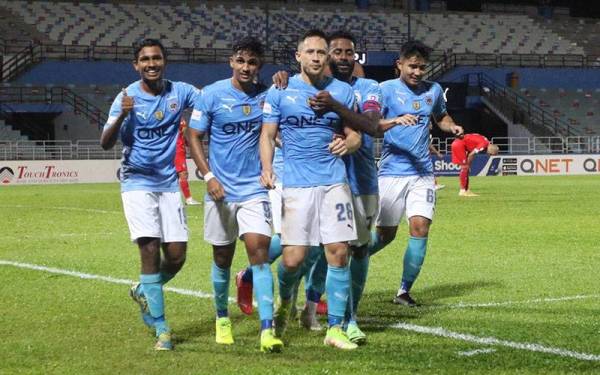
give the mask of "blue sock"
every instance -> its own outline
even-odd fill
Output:
[[[280,257],[282,253],[282,248],[281,243],[280,234],[274,234],[271,238],[270,246],[268,250],[269,258],[269,263],[272,264],[274,263],[276,259]],[[253,278],[251,266],[248,266],[243,274],[242,279],[245,282],[252,282]]]
[[[312,289],[312,291],[319,293],[321,295],[325,293],[325,283],[328,269],[327,260],[322,247],[318,247],[320,251],[319,257],[310,270],[310,274],[305,285],[306,290]],[[318,250],[313,250],[313,246],[308,250],[312,252]]]
[[[224,269],[219,267],[213,262],[212,266],[211,275],[213,286],[215,307],[217,312],[217,317],[224,317],[228,316],[228,296],[229,290],[230,272],[230,268]]]
[[[321,296],[322,296],[320,292],[315,291],[310,287],[309,287],[305,289],[306,296],[306,300],[309,301],[316,303],[320,302]]]
[[[139,277],[142,285],[144,294],[148,302],[148,306],[150,311],[150,314],[154,320],[154,324],[157,336],[164,332],[168,332],[169,330],[164,314],[164,299],[161,281],[161,275],[158,273],[154,274],[143,274]]]
[[[361,300],[368,274],[369,260],[369,255],[359,259],[352,257],[350,264],[350,270],[352,283],[351,292],[351,301],[348,305],[346,313],[346,321],[350,322],[354,322],[359,302]]]
[[[258,306],[259,315],[261,322],[265,320],[273,321],[273,278],[270,266],[267,262],[263,264],[251,266],[253,273],[253,277],[254,293]]]
[[[408,292],[419,275],[426,253],[427,237],[411,237],[409,239],[407,248],[404,257],[404,267],[402,277],[402,282],[401,289]]]
[[[375,254],[384,248],[388,243],[384,243],[381,239],[377,232],[371,232],[371,240],[368,245],[368,248],[369,256],[371,256]]]
[[[292,297],[294,290],[295,285],[298,281],[299,277],[299,269],[292,271],[288,271],[283,265],[281,261],[278,266],[279,291],[281,300],[289,301]]]
[[[326,281],[326,287],[328,299],[328,316],[329,326],[339,325],[342,323],[345,313],[349,297],[351,280],[350,271],[348,266],[342,267],[328,266]]]
[[[280,257],[282,253],[282,249],[281,240],[280,234],[274,234],[271,238],[270,246],[269,247],[268,251],[269,259],[269,263],[272,264]]]
[[[161,281],[161,282],[163,285],[165,284],[172,279],[173,279],[176,274],[164,271],[160,271]]]

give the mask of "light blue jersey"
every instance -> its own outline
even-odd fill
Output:
[[[204,88],[201,95],[196,104],[190,120],[190,127],[196,130],[209,133],[209,166],[214,175],[223,186],[225,193],[225,202],[239,202],[262,196],[267,197],[267,191],[260,184],[261,167],[259,153],[259,138],[262,122],[262,106],[264,102],[265,93],[262,88],[252,95],[248,95],[244,92],[234,87],[230,78],[213,83]],[[210,200],[208,193],[204,199]]]
[[[178,192],[179,188],[174,162],[177,135],[183,110],[192,106],[200,92],[190,84],[165,80],[165,88],[160,95],[154,96],[142,90],[140,81],[134,82],[126,88],[127,95],[134,98],[134,107],[122,123],[120,130],[120,136],[123,146],[123,154],[120,171],[121,188],[122,192],[129,191]],[[118,94],[111,106],[107,123],[104,128],[112,125],[121,112],[122,93]]]
[[[344,157],[350,187],[353,195],[372,195],[378,193],[378,189],[377,170],[374,155],[374,142],[373,137],[363,132],[361,147],[355,152]],[[363,113],[371,111],[381,112],[381,91],[378,83],[373,80],[353,77],[352,87],[354,91],[359,112]]]
[[[340,117],[335,112],[317,113],[308,105],[308,98],[315,96],[321,90],[329,91],[334,99],[350,108],[354,108],[354,94],[350,85],[341,81],[328,77],[322,88],[317,88],[304,82],[299,74],[290,78],[287,89],[279,90],[273,87],[269,90],[265,102],[263,124],[278,124],[283,146],[284,161],[282,182],[284,187],[307,187],[324,186],[347,182],[345,167],[342,159],[334,155],[329,151],[328,146],[332,141],[335,134],[343,134],[343,128]]]
[[[385,119],[392,118],[406,114],[412,114],[418,116],[418,124],[413,126],[406,126],[398,125],[385,132],[383,147],[379,171],[379,176],[412,176],[417,175],[422,176],[433,175],[433,168],[429,150],[430,138],[428,126],[431,114],[438,120],[447,112],[441,86],[434,82],[422,81],[419,87],[414,91],[410,88],[400,79],[393,79],[381,83],[383,112]]]

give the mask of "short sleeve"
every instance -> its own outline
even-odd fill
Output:
[[[210,119],[210,110],[212,106],[213,97],[210,92],[203,91],[196,95],[195,96],[195,102],[193,106],[193,110],[190,118],[190,122],[189,127],[196,130],[206,132],[210,127],[211,122]]]
[[[266,95],[265,100],[263,107],[263,124],[272,124],[274,123],[279,124],[281,115],[279,103],[280,103],[280,94],[283,90],[277,90],[273,85],[268,91]]]
[[[440,85],[436,83],[435,84],[435,97],[434,104],[432,110],[432,114],[434,115],[435,119],[438,119],[447,113],[446,104],[442,89]]]
[[[382,93],[379,85],[376,81],[368,84],[368,86],[361,98],[362,102],[358,103],[360,110],[362,113],[374,111],[377,112],[381,112],[382,108],[381,101],[382,103]]]

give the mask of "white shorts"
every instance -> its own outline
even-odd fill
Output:
[[[125,216],[129,227],[131,239],[134,243],[137,239],[144,237],[160,238],[162,243],[175,242],[188,242],[188,230],[185,209],[181,201],[180,192],[159,192],[137,191],[128,191],[121,194]]]
[[[317,246],[321,244],[327,244],[352,241],[357,239],[351,192],[346,184],[335,184],[335,185],[301,188],[283,188],[282,245]]]
[[[205,201],[204,214],[204,240],[213,245],[221,246],[230,244],[234,242],[238,236],[242,239],[244,234],[249,233],[256,233],[271,237],[272,229],[272,219],[270,201],[265,197],[261,197],[242,202],[227,202],[221,201],[217,202],[210,200]]]
[[[358,247],[368,244],[371,238],[371,230],[376,218],[378,211],[379,197],[376,193],[372,195],[353,195],[352,200],[353,198],[354,215],[356,226],[358,239],[351,242],[351,245]]]
[[[397,177],[385,176],[379,178],[380,201],[379,208],[379,213],[377,219],[377,226],[388,227],[398,226],[404,214],[408,219],[414,216],[422,216],[431,220],[434,214],[436,197],[435,190],[434,176],[417,176]]]
[[[275,189],[268,190],[269,198],[271,205],[271,210],[273,218],[273,232],[277,234],[281,232],[282,205],[282,183],[275,183]]]

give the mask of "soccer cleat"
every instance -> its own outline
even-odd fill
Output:
[[[264,329],[261,333],[260,342],[261,352],[269,353],[274,352],[281,352],[284,345],[282,341],[274,336],[274,331],[270,328],[268,329]]]
[[[439,190],[443,189],[447,186],[446,185],[440,184],[439,185],[435,185],[434,188],[436,191]]]
[[[187,205],[199,205],[202,204],[191,197],[189,197],[185,199],[186,206]]]
[[[344,350],[353,350],[359,347],[358,345],[350,341],[346,334],[342,331],[341,327],[336,325],[329,328],[327,332],[326,336],[324,340],[324,344],[333,347]]]
[[[414,307],[418,306],[416,302],[412,299],[408,292],[404,292],[396,296],[392,301],[395,304],[402,305],[410,307]]]
[[[282,338],[286,330],[291,308],[291,302],[289,301],[287,302],[282,302],[277,309],[274,315],[275,337]]]
[[[146,297],[142,293],[138,292],[141,285],[140,283],[136,283],[130,288],[129,293],[130,297],[139,305],[140,309],[141,316],[144,323],[148,328],[154,328],[154,320],[150,313]]]
[[[478,194],[474,193],[470,190],[465,190],[461,189],[459,192],[459,196],[466,197],[475,197],[479,196]]]
[[[156,343],[154,347],[155,350],[160,351],[166,351],[173,350],[174,346],[172,342],[171,334],[168,332],[164,332],[159,335]]]
[[[223,317],[221,318],[217,318],[215,325],[216,327],[216,331],[215,340],[217,344],[230,345],[234,343],[232,332],[232,327],[231,320],[227,317]]]
[[[253,296],[253,283],[244,281],[243,278],[245,271],[246,270],[242,270],[237,273],[236,277],[237,295],[237,302],[238,306],[243,313],[250,316],[253,312]]]
[[[346,334],[349,340],[354,343],[358,345],[363,345],[366,343],[367,339],[366,335],[358,326],[355,322],[348,324],[348,326],[346,330]]]
[[[318,315],[327,315],[328,311],[328,307],[327,302],[326,300],[320,300],[317,305],[317,307],[316,311]]]
[[[308,330],[315,331],[321,331],[323,328],[316,318],[316,315],[311,313],[305,305],[305,308],[301,311],[299,320],[301,327],[302,327]]]

